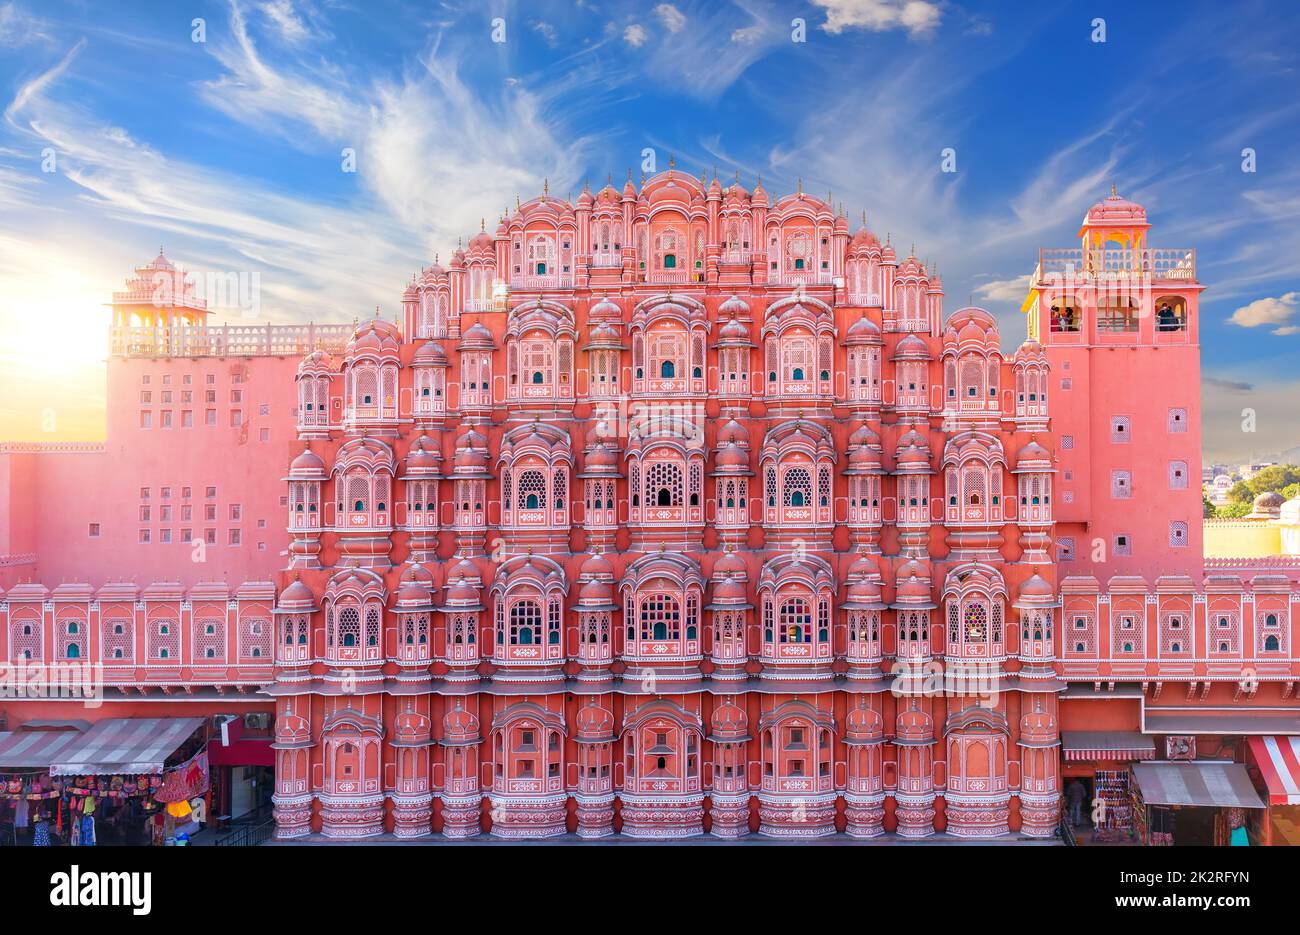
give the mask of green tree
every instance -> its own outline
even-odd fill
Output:
[[[1247,481],[1239,481],[1233,485],[1228,494],[1229,499],[1236,504],[1244,504],[1248,505],[1252,503],[1254,495]]]
[[[1264,468],[1246,482],[1251,492],[1251,499],[1263,493],[1270,492],[1281,492],[1289,486],[1300,482],[1300,468],[1296,465],[1275,465]]]
[[[1251,512],[1253,505],[1249,502],[1232,502],[1218,507],[1215,514],[1215,518],[1223,519],[1240,518],[1245,516]]]
[[[1288,500],[1294,499],[1298,496],[1300,496],[1300,483],[1293,483],[1284,488],[1281,492]]]

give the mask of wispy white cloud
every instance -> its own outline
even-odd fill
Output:
[[[645,27],[638,23],[632,23],[625,27],[623,31],[623,38],[626,43],[634,48],[639,48],[647,42],[649,38],[649,34]]]
[[[655,15],[670,33],[678,33],[686,26],[687,18],[676,6],[670,3],[659,3],[653,10]]]
[[[826,19],[821,28],[831,34],[839,34],[847,29],[860,28],[877,32],[899,29],[914,37],[926,36],[938,29],[942,19],[941,5],[925,0],[811,0],[815,5],[826,10]]]
[[[53,38],[50,25],[15,2],[0,3],[0,47],[17,48],[34,44],[50,42]]]

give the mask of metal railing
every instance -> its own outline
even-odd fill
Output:
[[[275,829],[274,818],[258,823],[240,824],[216,838],[214,846],[259,846],[272,837]]]

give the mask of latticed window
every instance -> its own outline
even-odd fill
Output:
[[[1112,471],[1111,478],[1111,494],[1113,498],[1120,499],[1127,499],[1132,497],[1132,488],[1131,473],[1128,471],[1118,471]]]
[[[1240,627],[1237,612],[1220,611],[1209,614],[1210,624],[1208,638],[1208,643],[1212,652],[1221,653],[1237,653],[1240,645]]]
[[[651,377],[668,380],[683,378],[686,365],[686,335],[678,332],[657,332],[649,336]]]
[[[831,498],[831,473],[829,467],[823,466],[819,469],[818,476],[818,505],[824,508],[829,507]]]
[[[683,505],[682,472],[679,464],[668,461],[659,461],[651,464],[646,472],[646,483],[645,487],[647,504],[653,506],[664,506],[679,507]]]
[[[374,607],[369,607],[366,613],[366,645],[369,647],[377,647],[379,644],[381,625],[381,615],[379,610]]]
[[[257,660],[269,658],[271,650],[271,628],[268,620],[254,617],[241,619],[239,623],[238,636],[238,651],[240,659],[249,660]]]
[[[1125,416],[1117,416],[1111,418],[1111,439],[1112,443],[1128,443],[1131,437],[1131,421],[1129,417]]]
[[[640,604],[640,639],[645,640],[674,640],[680,638],[681,618],[680,604],[673,595],[661,594],[652,594],[642,598]]]
[[[1076,613],[1071,615],[1069,627],[1065,635],[1067,651],[1078,654],[1092,654],[1096,648],[1096,629],[1094,616],[1090,613]]]
[[[555,510],[564,510],[566,503],[568,486],[567,471],[563,468],[556,468],[553,480],[553,502]]]
[[[522,367],[519,382],[532,386],[548,386],[552,383],[553,349],[550,340],[525,342],[521,346]]]
[[[337,620],[336,646],[348,648],[359,646],[361,640],[360,623],[360,611],[354,607],[347,607],[338,613]]]
[[[1267,610],[1257,613],[1256,620],[1256,636],[1259,653],[1271,654],[1284,652],[1288,645],[1288,613],[1284,610]]]
[[[813,364],[812,356],[812,342],[810,338],[800,336],[785,338],[782,357],[784,364],[784,379],[789,383],[803,383],[811,380]]]
[[[808,601],[801,597],[788,599],[782,602],[780,610],[780,626],[778,631],[780,643],[808,643],[812,641],[812,615]]]
[[[558,598],[553,597],[548,601],[547,616],[547,644],[552,645],[559,645],[561,637],[561,604]]]
[[[796,467],[786,470],[783,479],[783,505],[789,507],[804,507],[811,503],[812,494],[811,479],[807,470],[801,467]]]
[[[1179,548],[1187,546],[1188,541],[1188,527],[1186,523],[1181,521],[1174,521],[1169,524],[1169,543],[1171,547]]]
[[[1186,489],[1188,486],[1188,467],[1186,461],[1176,461],[1169,462],[1169,485],[1170,489]]]
[[[1162,653],[1179,654],[1190,653],[1192,649],[1192,636],[1188,614],[1180,612],[1162,614],[1160,626]]]
[[[965,642],[970,643],[985,643],[988,639],[988,616],[987,609],[982,602],[972,601],[965,605],[963,619]]]
[[[530,645],[539,644],[542,640],[542,610],[537,602],[530,600],[521,600],[514,603],[510,609],[510,628],[508,636],[510,645]]]
[[[132,661],[134,657],[133,622],[125,618],[112,618],[102,624],[103,657],[106,663],[116,660],[127,662]]]
[[[539,510],[545,508],[546,492],[546,482],[544,474],[540,470],[530,469],[522,472],[519,478],[516,504],[518,509],[525,510]]]
[[[1131,613],[1119,613],[1112,618],[1112,652],[1118,655],[1132,655],[1141,656],[1145,650],[1145,628],[1140,617]]]
[[[63,620],[56,626],[60,636],[59,643],[60,658],[71,660],[85,658],[86,654],[86,621],[74,618]]]
[[[40,623],[38,619],[31,618],[15,621],[11,626],[11,658],[16,661],[41,659],[41,644]]]
[[[175,620],[164,618],[151,621],[149,636],[149,659],[154,662],[179,660],[180,633],[178,624]]]
[[[225,620],[214,617],[198,619],[194,624],[194,660],[197,665],[207,661],[217,661],[224,660],[225,652]]]

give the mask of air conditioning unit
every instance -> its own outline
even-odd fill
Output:
[[[214,730],[220,730],[223,724],[236,720],[241,716],[235,714],[214,714],[211,719],[211,725]]]
[[[1166,760],[1194,760],[1196,756],[1196,739],[1194,735],[1168,735],[1166,739]]]
[[[249,713],[244,716],[244,726],[249,729],[258,730],[264,730],[270,728],[271,719],[272,715],[265,713]]]

